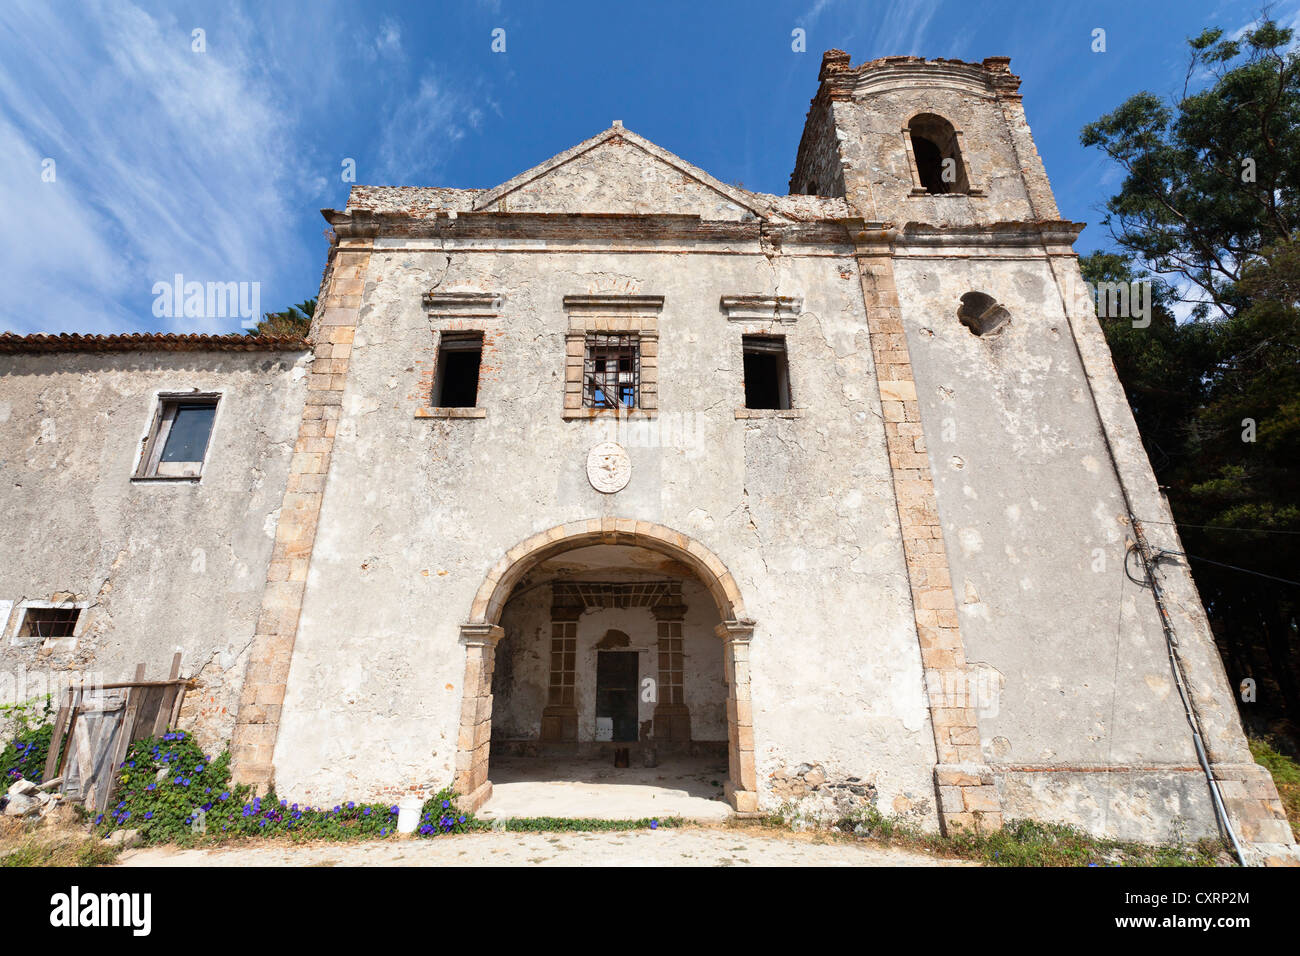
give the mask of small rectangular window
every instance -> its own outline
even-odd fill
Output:
[[[791,408],[788,362],[785,338],[781,336],[745,335],[743,339],[743,365],[746,408],[754,409],[772,409],[787,410]]]
[[[482,332],[443,332],[440,337],[437,365],[432,403],[436,407],[476,407],[478,384],[483,344]]]
[[[27,607],[16,637],[20,639],[40,639],[70,637],[74,635],[81,608],[73,606],[65,607]]]
[[[201,476],[213,428],[219,396],[214,394],[195,394],[162,395],[136,474],[136,478],[162,478],[195,479]]]
[[[589,408],[635,408],[639,407],[640,361],[639,337],[634,334],[617,334],[589,333],[586,338],[583,384],[583,405]]]

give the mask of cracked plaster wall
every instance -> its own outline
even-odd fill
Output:
[[[506,550],[536,533],[571,520],[608,516],[656,521],[694,537],[716,552],[735,577],[757,626],[752,647],[755,740],[762,800],[773,803],[767,777],[786,767],[816,761],[832,776],[870,778],[887,807],[899,799],[933,824],[933,749],[861,292],[850,258],[757,248],[690,246],[590,253],[555,245],[545,253],[483,241],[484,251],[441,252],[417,240],[380,240],[371,261],[274,759],[278,791],[314,801],[448,782],[454,768],[465,653],[457,637],[484,576]],[[605,423],[562,420],[566,316],[563,295],[611,291],[663,295],[659,326],[659,415],[654,424],[620,436],[634,464],[630,486],[610,497],[593,490],[584,474],[587,451],[610,434]],[[433,362],[433,334],[420,297],[437,282],[439,288],[504,292],[500,318],[487,324],[479,402],[486,419],[416,420],[422,372]],[[722,294],[802,294],[805,314],[772,330],[787,335],[797,419],[737,420],[743,397],[741,335],[764,324],[729,322],[718,306]]]
[[[188,694],[182,722],[196,731],[205,747],[224,746],[230,735],[247,648],[253,636],[304,391],[303,353],[221,352],[73,353],[6,355],[0,363],[0,501],[5,519],[0,536],[0,600],[16,602],[0,647],[4,699],[27,699],[85,676],[108,682],[132,679],[136,663],[145,662],[147,679],[165,679],[174,651],[182,651],[182,676],[197,677],[200,687]],[[222,393],[202,480],[173,482],[131,481],[155,409],[158,393],[194,389]],[[76,646],[12,645],[21,600],[49,600],[54,597],[91,602]]]
[[[967,658],[995,700],[980,713],[981,746],[991,766],[1036,770],[1002,774],[1012,815],[1032,807],[1035,815],[1126,836],[1171,834],[1180,820],[1190,836],[1215,833],[1213,813],[1197,760],[1170,668],[1164,637],[1151,595],[1124,577],[1124,555],[1131,533],[1127,510],[1047,259],[896,258],[895,272]],[[1011,312],[1011,321],[994,335],[976,336],[956,319],[961,295],[972,290],[989,294]],[[1089,774],[1077,770],[1105,766],[1167,769],[1153,773]],[[1061,769],[1064,775],[1041,773],[1047,766]]]

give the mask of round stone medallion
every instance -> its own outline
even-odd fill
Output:
[[[589,481],[597,491],[607,494],[615,493],[622,490],[628,484],[631,474],[631,461],[626,451],[618,442],[607,441],[594,446],[588,454],[586,468]]]

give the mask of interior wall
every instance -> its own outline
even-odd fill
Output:
[[[539,740],[542,710],[548,698],[552,590],[548,582],[523,588],[503,608],[502,623],[505,635],[497,646],[493,690],[493,740]],[[687,610],[683,620],[684,688],[692,723],[692,739],[700,741],[727,741],[722,645],[713,630],[720,619],[710,595],[696,580],[685,580],[682,589]],[[577,620],[576,700],[579,741],[595,741],[597,645],[612,628],[629,636],[629,647],[617,649],[638,652],[639,682],[648,677],[658,681],[658,622],[648,607],[589,609]],[[653,719],[655,702],[641,699],[637,719],[642,722]]]

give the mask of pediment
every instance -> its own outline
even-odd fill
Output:
[[[727,185],[617,124],[601,134],[562,153],[478,197],[475,210],[529,213],[660,215],[696,215],[705,220],[771,219],[773,212],[745,190]]]

